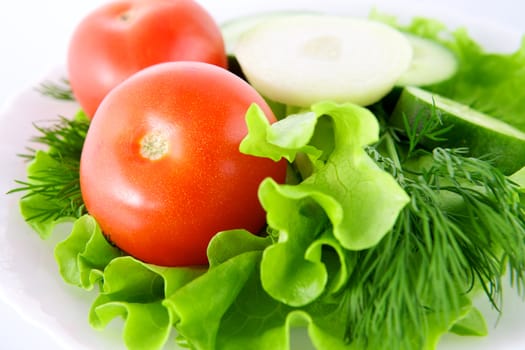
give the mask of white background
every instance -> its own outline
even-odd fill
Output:
[[[9,98],[21,90],[29,87],[50,69],[64,62],[69,36],[77,22],[90,10],[107,1],[99,0],[82,1],[78,0],[21,0],[11,1],[3,0],[0,4],[0,105],[8,104]],[[525,33],[525,22],[522,18],[525,8],[521,1],[511,0],[440,0],[439,4],[450,8],[451,13],[458,12],[464,13],[513,28]],[[4,349],[55,349],[56,345],[49,336],[42,331],[31,326],[6,303],[0,301],[0,347]],[[221,0],[214,0],[213,5],[215,10],[221,6]],[[419,5],[433,2],[426,0],[412,0]],[[347,0],[348,4],[352,4],[352,0]]]

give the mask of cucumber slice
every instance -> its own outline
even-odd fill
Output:
[[[401,86],[410,86],[408,85],[422,86],[434,84],[444,81],[450,78],[457,72],[458,66],[458,62],[455,55],[449,49],[434,41],[408,34],[405,34],[412,47],[413,53],[413,57],[409,68],[395,84]]]
[[[311,13],[310,12],[298,11],[289,10],[291,11],[280,11],[261,13],[240,17],[224,22],[220,26],[225,45],[227,55],[232,56],[234,55],[234,50],[240,37],[246,32],[258,25],[267,20],[286,16]]]
[[[369,105],[379,100],[389,92],[401,75],[409,66],[412,55],[412,48],[405,36],[391,27],[371,20],[327,15],[302,15],[269,19],[242,35],[235,49],[235,54],[248,81],[263,95],[275,101],[291,105],[306,107],[322,100],[331,100],[337,102],[351,102],[361,105]]]
[[[450,130],[441,136],[447,140],[438,142],[428,139],[421,140],[423,145],[429,147],[434,147],[438,146],[451,148],[466,147],[470,150],[470,154],[475,157],[487,157],[494,160],[494,165],[501,169],[505,174],[511,174],[525,166],[525,133],[502,121],[481,113],[453,100],[437,95],[416,87],[405,87],[388,123],[404,129],[404,114],[410,123],[415,123],[417,115],[419,122],[424,122],[425,118],[432,117],[432,108],[436,109],[441,116],[443,127],[452,126]]]

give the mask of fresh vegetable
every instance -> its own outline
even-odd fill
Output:
[[[271,177],[280,182],[284,182],[287,164],[244,155],[239,152],[239,144],[247,132],[244,115],[252,103],[263,107],[269,122],[274,120],[272,112],[256,91],[244,81],[224,69],[202,62],[171,62],[150,67],[133,76],[111,91],[100,106],[91,125],[83,148],[80,166],[80,179],[82,194],[87,210],[98,222],[109,239],[124,251],[143,261],[166,266],[207,264],[206,248],[211,237],[219,231],[234,228],[244,228],[256,233],[265,227],[265,214],[257,200],[257,188],[264,178]]]
[[[411,124],[408,112],[401,113],[401,122],[393,123],[391,104],[400,97],[396,90],[366,108],[350,102],[318,101],[311,106],[301,107],[275,103],[283,119],[273,123],[268,118],[268,107],[262,103],[246,105],[246,125],[234,151],[275,161],[285,157],[290,163],[286,184],[259,178],[258,197],[266,213],[266,230],[255,236],[247,227],[229,227],[213,236],[207,248],[208,266],[162,267],[133,258],[107,240],[100,220],[80,210],[70,235],[55,248],[55,255],[64,281],[88,290],[96,288],[98,293],[90,311],[89,322],[96,329],[103,328],[116,317],[124,317],[123,340],[129,349],[160,349],[169,341],[171,332],[177,330],[177,344],[194,349],[290,349],[291,327],[304,326],[315,349],[433,350],[446,332],[474,336],[487,335],[487,325],[480,311],[473,306],[474,299],[485,298],[498,311],[503,303],[503,280],[508,278],[519,295],[525,294],[525,167],[508,177],[484,156],[476,157],[469,153],[470,142],[459,148],[445,148],[427,144],[427,140],[454,142],[449,132],[478,114],[462,114],[430,98],[405,105],[422,107]],[[441,91],[449,98],[469,85],[472,100],[487,113],[490,106],[498,106],[493,116],[520,128],[520,103],[503,106],[513,85],[523,79],[521,68],[525,66],[523,48],[511,55],[486,54],[462,31],[451,33],[433,20],[418,19],[403,27],[390,18],[373,15],[407,33],[426,38],[449,49],[457,59],[457,72],[445,81],[424,87],[434,95]],[[196,85],[209,96],[219,93],[221,102],[206,97],[193,104],[165,90],[150,99],[158,107],[180,103],[186,113],[227,106],[233,93],[220,94],[216,85],[198,84],[193,73],[183,84]],[[58,154],[72,147],[64,140],[75,127],[66,123],[56,128],[40,129],[47,136],[39,140],[52,148],[38,152],[27,173],[42,178],[50,157],[60,162]],[[109,139],[121,131],[125,140],[136,140],[142,130],[112,114],[107,120],[118,120],[120,131],[110,126],[102,131],[105,118],[94,118],[88,132],[88,140],[95,125]],[[37,194],[45,188],[50,199],[68,187],[61,181],[58,186],[27,187],[26,203],[36,203],[43,212],[57,213],[55,202],[42,200]],[[209,164],[198,157],[184,159],[202,166],[192,167],[187,176],[214,187],[216,179],[210,179]],[[490,65],[500,75],[496,81],[501,91],[472,78]],[[138,98],[129,103],[122,97],[122,117],[138,113]],[[94,162],[123,154],[123,146],[113,151],[92,153]],[[40,221],[50,232],[55,222],[42,215],[29,222],[37,228]],[[92,168],[94,182],[118,162]],[[199,128],[191,142],[216,139]],[[203,216],[194,211],[184,214],[196,224]],[[133,87],[149,95],[152,85],[137,84]],[[72,134],[71,144],[82,149],[83,139]],[[470,130],[487,132],[477,119]],[[153,168],[166,159],[141,161]],[[189,199],[202,204],[209,198],[196,196]],[[145,221],[148,217],[137,211],[133,218]],[[144,154],[154,159],[158,153],[151,148]],[[224,129],[206,125],[217,135]],[[203,119],[184,120],[184,127]],[[60,136],[58,143],[50,136],[55,132]],[[122,174],[132,162],[122,163]],[[78,184],[78,175],[69,185]],[[142,147],[137,140],[135,152]],[[66,169],[64,178],[73,174]],[[28,184],[40,184],[29,178]],[[504,62],[506,67],[492,66]]]
[[[421,143],[431,148],[438,146],[447,147],[467,147],[470,155],[479,158],[484,158],[491,161],[505,173],[509,175],[525,166],[525,133],[502,121],[476,111],[458,102],[429,92],[416,87],[408,87],[403,90],[390,120],[392,124],[402,128],[406,122],[414,125],[416,130],[423,128],[423,126],[437,123],[448,129],[440,135],[440,139],[422,139]],[[436,121],[429,121],[430,118],[436,118]],[[437,113],[430,113],[434,108]]]
[[[308,14],[306,11],[275,11],[277,12],[269,11],[271,12],[260,13],[233,19],[225,22],[220,25],[222,35],[224,39],[226,51],[228,55],[234,55],[235,49],[240,38],[244,33],[252,29],[267,20],[282,17],[286,18],[291,15]]]
[[[235,48],[241,36],[246,32],[252,29],[258,25],[269,19],[283,17],[287,17],[291,15],[306,14],[310,12],[304,11],[294,11],[291,10],[287,11],[272,11],[263,13],[259,13],[232,19],[221,24],[220,27],[224,40],[228,61],[228,70],[245,79],[244,73],[243,73],[238,61],[234,54]]]
[[[525,90],[518,87],[525,85],[525,72],[524,68],[525,54],[525,39],[517,50],[510,54],[505,54],[486,52],[483,47],[469,36],[466,28],[461,28],[451,31],[442,23],[435,20],[423,18],[416,18],[408,24],[401,24],[393,17],[375,11],[371,13],[371,18],[391,25],[404,32],[432,40],[444,46],[453,52],[458,61],[458,69],[452,78],[437,84],[424,87],[430,91],[464,104],[478,111],[504,121],[525,132]]]
[[[389,26],[369,20],[325,15],[298,15],[281,18],[270,19],[244,34],[239,40],[235,49],[235,55],[249,82],[263,95],[277,102],[304,107],[323,100],[331,100],[339,102],[351,102],[361,105],[368,105],[378,101],[388,93],[402,74],[409,66],[412,55],[412,49],[407,39],[401,34]]]
[[[71,119],[63,117],[50,125],[34,125],[40,135],[34,137],[31,141],[46,146],[47,151],[40,148],[28,148],[28,153],[22,156],[30,162],[27,168],[27,180],[15,182],[20,186],[10,192],[25,192],[20,201],[21,213],[28,224],[44,239],[50,236],[56,224],[60,222],[74,220],[86,213],[83,199],[81,195],[79,179],[80,157],[89,125],[89,120],[83,111],[79,111],[75,117]],[[50,94],[55,98],[62,98],[63,94]],[[44,95],[51,96],[46,91],[42,90]]]
[[[109,91],[128,77],[142,69],[157,63],[182,60],[201,61],[226,67],[226,59],[223,41],[219,27],[205,9],[193,0],[122,0],[108,3],[88,15],[77,27],[71,38],[67,59],[68,75],[74,95],[88,116],[92,117],[104,97]]]
[[[324,231],[329,230],[342,249],[361,250],[375,246],[391,229],[400,211],[410,199],[391,176],[379,169],[362,148],[377,141],[379,136],[379,126],[375,117],[367,110],[350,104],[341,106],[329,103],[320,103],[312,106],[312,114],[290,116],[275,124],[275,128],[270,130],[263,113],[248,113],[247,118],[250,134],[241,145],[241,151],[278,160],[282,156],[293,162],[299,152],[307,153],[313,164],[313,173],[304,179],[299,185],[281,186],[270,180],[265,180],[260,187],[261,201],[267,212],[269,226],[281,232],[275,245],[264,251],[261,269],[263,287],[274,298],[292,306],[301,306],[313,301],[325,290],[328,276],[322,273],[322,264],[313,265],[304,262],[315,258],[304,251],[312,240]],[[323,122],[317,128],[317,121],[327,114],[331,117],[334,135],[325,134],[325,139],[334,138],[334,150],[326,149],[326,144],[310,144],[315,130],[322,130]],[[312,212],[303,223],[302,217],[291,219],[303,210]],[[293,235],[306,236],[298,240],[291,240]],[[324,153],[329,159],[318,159]],[[290,277],[290,271],[295,271],[295,277]],[[311,286],[308,290],[304,290],[305,285]],[[316,280],[310,280],[311,276],[316,276]],[[324,223],[327,218],[331,225]],[[287,281],[288,287],[282,287]],[[324,275],[324,279],[317,278]]]
[[[414,35],[406,34],[407,37],[412,47],[413,56],[408,70],[403,73],[396,83],[396,85],[407,86],[413,85],[422,86],[439,83],[450,78],[456,73],[458,66],[457,60],[452,51],[437,42],[419,37]]]

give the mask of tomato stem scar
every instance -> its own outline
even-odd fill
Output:
[[[169,144],[168,137],[165,132],[159,131],[152,131],[143,137],[140,142],[140,154],[142,157],[152,161],[161,159],[163,157],[168,153],[169,149]]]

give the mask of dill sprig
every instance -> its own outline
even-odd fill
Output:
[[[10,191],[10,193],[20,192],[24,192],[23,199],[39,196],[46,204],[37,208],[33,208],[33,215],[25,217],[25,220],[29,222],[41,222],[53,221],[72,217],[77,218],[86,213],[84,203],[81,195],[79,179],[79,163],[65,160],[61,160],[57,164],[38,171],[33,175],[29,175],[27,181],[14,181],[20,186]]]
[[[89,120],[80,112],[74,119],[62,117],[46,126],[33,124],[39,134],[30,140],[48,148],[43,151],[28,147],[28,153],[19,155],[33,162],[28,170],[27,180],[16,180],[18,187],[8,193],[15,193],[20,192],[24,193],[22,199],[28,199],[35,198],[39,204],[32,207],[32,215],[24,218],[29,222],[43,223],[48,221],[59,220],[66,217],[79,217],[85,213],[85,209],[80,189],[79,171],[80,165],[80,158],[83,145],[89,126]],[[39,159],[39,152],[45,152],[45,157]]]
[[[447,140],[443,136],[453,128],[453,123],[445,127],[443,125],[441,110],[436,109],[434,99],[431,108],[431,118],[426,117],[426,114],[423,109],[416,113],[413,120],[411,122],[405,113],[403,113],[403,117],[404,131],[406,132],[409,143],[408,150],[408,156],[412,155],[419,145],[424,139],[428,139],[437,142],[443,141]]]
[[[461,300],[467,293],[479,290],[485,294],[495,308],[499,310],[501,304],[503,274],[507,270],[519,293],[523,295],[525,283],[525,207],[519,202],[519,188],[488,163],[479,159],[466,157],[464,150],[452,150],[435,148],[431,156],[432,164],[418,173],[394,168],[394,163],[376,152],[374,156],[384,168],[392,173],[411,197],[411,202],[401,213],[392,231],[378,246],[359,254],[359,267],[351,278],[346,300],[350,339],[368,343],[372,349],[421,349],[428,335],[425,331],[431,323],[438,321],[446,325],[460,314]],[[384,339],[392,339],[396,344],[386,343]]]
[[[520,295],[525,295],[525,205],[519,200],[519,187],[486,160],[469,157],[467,149],[452,149],[436,148],[428,152],[416,147],[425,134],[441,135],[439,122],[405,132],[408,138],[406,143],[395,131],[384,125],[381,143],[366,150],[376,163],[395,178],[411,198],[410,202],[401,212],[391,232],[374,248],[355,253],[358,261],[342,297],[341,310],[347,319],[346,341],[363,348],[378,350],[419,350],[425,347],[434,326],[441,325],[447,329],[460,314],[462,306],[471,295],[484,294],[497,311],[501,308],[502,296],[502,280],[507,272]]]
[[[76,101],[69,82],[67,79],[63,78],[64,79],[60,79],[59,83],[48,81],[42,82],[37,89],[42,95],[50,97],[55,99],[69,101]]]
[[[75,162],[79,162],[82,149],[89,126],[89,119],[80,111],[72,120],[63,116],[59,116],[58,120],[54,120],[49,122],[41,122],[41,124],[33,123],[33,126],[39,134],[33,137],[29,141],[48,147],[48,153],[54,158],[58,160],[67,162],[71,161]],[[36,149],[28,148],[29,154],[21,155],[23,157],[31,159],[35,157]]]

